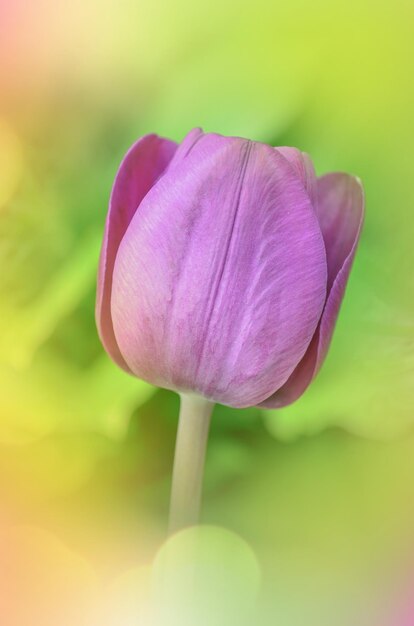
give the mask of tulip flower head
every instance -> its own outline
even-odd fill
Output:
[[[117,174],[111,196],[99,269],[96,315],[100,337],[109,355],[122,369],[157,386],[204,397],[210,401],[237,407],[258,406],[277,409],[294,401],[305,391],[325,360],[357,245],[363,220],[364,200],[361,184],[354,176],[335,172],[317,178],[310,157],[294,148],[270,146],[241,138],[207,134],[196,128],[179,144],[152,134],[138,140],[126,155]]]

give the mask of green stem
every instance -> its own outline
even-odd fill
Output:
[[[186,526],[193,525],[198,522],[199,516],[205,458],[210,422],[214,404],[202,397],[182,394],[181,399],[179,421],[176,442],[170,506],[169,529],[170,534]]]

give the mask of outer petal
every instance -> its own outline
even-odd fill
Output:
[[[120,351],[115,338],[110,310],[113,271],[115,260],[119,245],[136,210],[144,197],[167,167],[176,150],[176,144],[169,140],[161,138],[155,135],[147,135],[138,140],[130,149],[123,160],[116,176],[110,200],[99,264],[96,306],[96,319],[99,335],[105,348],[115,362],[126,371],[130,371]]]
[[[179,163],[188,156],[197,143],[204,135],[204,134],[201,128],[194,128],[186,135],[179,145],[170,163],[169,167],[171,168]]]
[[[312,161],[308,154],[292,147],[279,147],[275,149],[290,163],[294,170],[301,180],[309,196],[314,207],[316,207],[317,201],[317,179]]]
[[[294,402],[306,389],[321,367],[329,347],[355,253],[363,223],[364,209],[364,197],[362,187],[358,179],[346,174],[332,173],[318,179],[318,202],[316,208],[326,247],[328,268],[328,294],[320,324],[303,359],[284,385],[260,405],[269,408],[278,408]]]
[[[253,405],[263,400],[284,383],[304,354],[319,321],[326,295],[326,263],[325,248],[317,218],[301,182],[281,155],[267,146],[236,138],[226,138],[216,135],[204,135],[184,160],[170,169],[144,199],[120,245],[114,269],[112,313],[116,338],[128,366],[138,376],[160,386],[196,392],[216,401],[239,407]]]

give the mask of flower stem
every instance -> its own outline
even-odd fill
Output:
[[[215,404],[199,396],[181,394],[180,412],[175,451],[170,507],[169,526],[170,534],[186,526],[198,523],[200,506],[206,449],[211,416]]]

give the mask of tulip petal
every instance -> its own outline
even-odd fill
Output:
[[[301,180],[311,200],[313,206],[316,207],[317,199],[317,180],[312,160],[307,153],[302,152],[296,148],[290,147],[277,147],[276,149],[291,165],[295,172]]]
[[[261,405],[267,408],[278,408],[290,404],[302,395],[323,364],[332,336],[359,239],[364,217],[364,197],[362,187],[357,178],[341,173],[330,173],[317,180],[318,201],[316,209],[326,247],[328,270],[328,293],[321,321],[304,357],[285,384]]]
[[[240,139],[208,134],[200,138],[187,157],[170,169],[150,191],[134,216],[120,245],[114,268],[112,298],[112,315],[116,339],[127,364],[136,375],[158,386],[199,393],[217,402],[238,407],[253,405],[265,399],[285,382],[306,351],[320,318],[326,295],[326,259],[324,242],[316,215],[301,182],[286,159],[270,147]]]
[[[176,149],[176,144],[169,140],[153,135],[147,135],[138,140],[130,149],[124,158],[117,173],[111,195],[102,248],[99,263],[96,308],[96,320],[99,334],[104,347],[116,363],[126,371],[131,372],[120,351],[115,338],[110,310],[113,271],[116,255],[121,241],[131,220],[142,200],[160,176],[165,170],[173,156]]]
[[[204,134],[201,128],[194,128],[187,134],[178,146],[170,163],[168,168],[172,168],[180,162],[189,155],[191,151]]]

